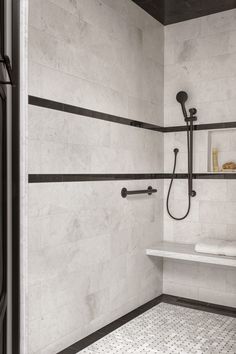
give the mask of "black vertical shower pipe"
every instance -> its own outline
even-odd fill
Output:
[[[197,192],[193,191],[193,180],[192,176],[193,172],[193,122],[191,119],[190,124],[190,150],[189,157],[188,157],[190,161],[189,162],[189,172],[188,170],[189,176],[189,192],[191,197],[193,197],[197,194],[195,193]]]
[[[195,115],[197,112],[198,111],[194,108],[192,108],[188,111],[190,112],[190,116],[185,118],[185,119],[187,123],[187,129],[189,129],[190,140],[189,143],[189,152],[188,156],[189,162],[188,164],[189,168],[188,172],[189,176],[189,192],[191,197],[195,197],[196,196],[196,192],[194,191],[192,187],[193,185],[193,176],[192,178],[193,170],[193,122],[197,120],[197,118]],[[190,125],[189,127],[188,125],[188,121]]]

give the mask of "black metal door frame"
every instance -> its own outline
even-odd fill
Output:
[[[12,73],[12,77],[14,84],[12,90],[12,129],[11,133],[12,139],[12,354],[20,354],[20,6],[21,0],[12,0]]]
[[[7,238],[7,188],[6,184],[7,180],[7,176],[6,138],[7,100],[7,91],[5,85],[0,85],[0,134],[0,206],[1,210],[0,219],[0,286],[0,353],[3,354],[7,353],[7,273],[8,269],[7,264],[8,260],[7,253]],[[1,0],[0,5],[0,19],[1,23],[0,27],[0,61],[2,61],[5,53],[5,19],[4,12],[5,14],[4,2]],[[6,76],[4,63],[0,63],[0,82],[4,82]]]
[[[6,106],[7,102],[6,101],[7,97],[3,89],[0,89],[0,206],[1,210],[0,219],[0,353],[6,353],[6,349],[7,343],[6,344],[7,328],[7,201],[6,184],[7,180],[6,169]]]

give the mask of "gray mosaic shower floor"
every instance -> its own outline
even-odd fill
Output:
[[[141,353],[145,354],[152,353],[187,354],[199,354],[203,353],[212,354],[236,354],[236,318],[228,317],[169,304],[161,303],[101,339],[80,352],[84,354],[108,354],[117,353],[121,354],[136,353]]]

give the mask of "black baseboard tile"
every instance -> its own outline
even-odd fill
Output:
[[[128,322],[145,312],[158,304],[162,302],[162,295],[160,295],[147,303],[141,306],[125,315],[109,324],[74,344],[62,351],[57,354],[75,354],[102,338],[123,325]]]
[[[166,303],[174,305],[198,310],[212,313],[232,317],[236,317],[236,308],[229,307],[210,303],[195,300],[166,294],[163,294],[132,311],[95,332],[58,353],[59,354],[75,354],[97,341],[136,317],[147,311],[153,307],[161,303]]]
[[[236,317],[236,308],[220,305],[207,302],[180,297],[172,296],[174,295],[163,294],[162,297],[162,302],[171,304],[184,307],[195,309],[203,311],[222,315],[232,317]]]

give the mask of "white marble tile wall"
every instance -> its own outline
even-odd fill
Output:
[[[145,249],[163,238],[163,181],[142,181],[29,184],[29,354],[49,354],[57,352],[149,300],[162,293],[162,261],[150,260],[145,254]],[[29,94],[116,115],[156,124],[163,125],[164,60],[164,31],[162,26],[130,0],[29,0]],[[163,137],[159,133],[37,107],[29,106],[29,173],[134,173],[163,172]],[[150,197],[145,195],[122,200],[120,193],[122,187],[142,189],[151,185],[158,188],[158,193]]]
[[[192,199],[192,206],[190,214],[184,221],[173,221],[164,209],[164,238],[166,241],[183,243],[195,243],[204,238],[210,238],[230,240],[236,240],[236,182],[233,180],[194,180],[193,186],[197,193],[196,197]],[[223,268],[215,266],[193,263],[179,262],[166,260],[164,263],[163,280],[163,289],[164,293],[180,296],[187,297],[209,302],[236,307],[236,295],[235,282],[236,274],[235,270],[227,267]],[[187,208],[187,180],[175,180],[173,186],[170,201],[170,208],[177,217],[183,216]],[[165,201],[169,185],[169,181],[165,180],[165,194],[164,199]]]
[[[29,190],[29,279],[30,353],[49,353],[56,352],[79,339],[144,303],[162,292],[162,262],[146,257],[144,250],[162,239],[162,218],[163,212],[162,181],[120,181],[42,184],[30,184]],[[158,193],[152,196],[135,196],[124,199],[120,196],[121,188],[125,186],[130,189],[142,188],[149,185],[158,188]]]
[[[189,95],[189,99],[186,103],[187,107],[196,107],[198,111],[198,123],[209,123],[229,121],[235,121],[236,107],[235,103],[236,71],[235,59],[236,53],[236,9],[172,25],[165,27],[165,82],[164,105],[164,118],[165,126],[172,125],[183,125],[184,121],[181,109],[175,98],[177,92],[184,89]],[[184,221],[174,221],[168,215],[164,207],[164,239],[168,241],[188,243],[194,243],[205,237],[236,240],[236,217],[235,180],[194,180],[193,185],[197,193],[196,197],[192,199],[192,206],[190,214]],[[165,293],[236,307],[236,299],[235,282],[236,274],[234,269],[198,264],[165,260],[164,264],[163,281],[163,289]],[[180,149],[176,172],[187,172],[187,153],[186,132],[164,134],[164,160],[165,172],[172,173],[174,157],[173,150],[176,146]],[[207,172],[208,164],[208,132],[204,131],[194,132],[194,172]],[[173,186],[170,202],[171,209],[176,216],[181,216],[185,213],[187,206],[187,180],[175,180]],[[165,181],[164,201],[165,201],[170,180]],[[225,144],[230,144],[231,139],[227,138]],[[221,145],[224,144],[225,139],[221,139]]]
[[[187,136],[186,132],[174,132],[164,134],[164,171],[167,173],[172,173],[173,169],[174,159],[174,154],[173,149],[178,148],[179,150],[178,156],[177,158],[176,173],[187,173],[187,163],[188,159],[187,142]],[[208,131],[194,131],[193,146],[194,152],[193,157],[193,172],[207,172],[208,164]]]
[[[235,269],[230,267],[219,266],[200,263],[188,262],[171,260],[165,261],[163,268],[164,277],[163,282],[163,292],[167,294],[178,296],[221,305],[233,307],[235,308],[236,304],[236,292]]]
[[[29,106],[29,169],[30,173],[150,173],[163,171],[163,134],[152,131],[104,121],[100,120],[57,111],[33,106]]]
[[[115,1],[92,0],[75,1],[45,0],[30,0],[29,61],[29,71],[30,75],[29,90],[30,94],[79,106],[157,124],[163,125],[164,45],[164,31],[162,25],[129,0],[121,1],[120,5],[114,5]]]
[[[29,339],[30,353],[39,354],[56,352],[156,296],[162,292],[162,262],[145,256],[144,250],[162,239],[163,228],[165,241],[192,243],[203,237],[235,239],[236,199],[234,181],[194,180],[197,196],[193,201],[191,213],[186,221],[175,222],[167,217],[163,200],[163,186],[161,181],[89,182],[80,183],[38,184],[29,185],[29,305],[30,327]],[[30,0],[29,31],[29,94],[41,97],[146,122],[163,125],[184,125],[183,116],[174,96],[180,89],[189,92],[188,105],[198,108],[198,123],[234,121],[235,108],[236,46],[235,10],[165,27],[165,69],[164,64],[164,30],[160,24],[129,0]],[[161,134],[140,129],[35,107],[29,106],[29,173],[132,173],[163,172],[163,154],[166,172],[171,172],[173,164],[173,147],[180,147],[178,172],[186,172],[186,135],[182,133],[165,134],[164,149]],[[235,269],[181,262],[164,261],[164,292],[230,306],[236,306]],[[207,168],[207,132],[196,132],[195,138],[194,172],[205,172]],[[171,209],[177,213],[182,212],[186,206],[186,181],[174,181]],[[151,197],[146,196],[121,199],[120,188],[142,188],[150,184],[158,189],[158,194]],[[165,197],[169,180],[165,182]]]
[[[183,125],[183,120],[182,113],[179,106],[175,98],[177,92],[181,90],[187,91],[189,95],[189,100],[186,104],[198,108],[198,123],[209,123],[229,121],[235,121],[236,107],[235,103],[236,73],[236,9],[232,10],[171,25],[165,27],[165,108],[165,125]]]

